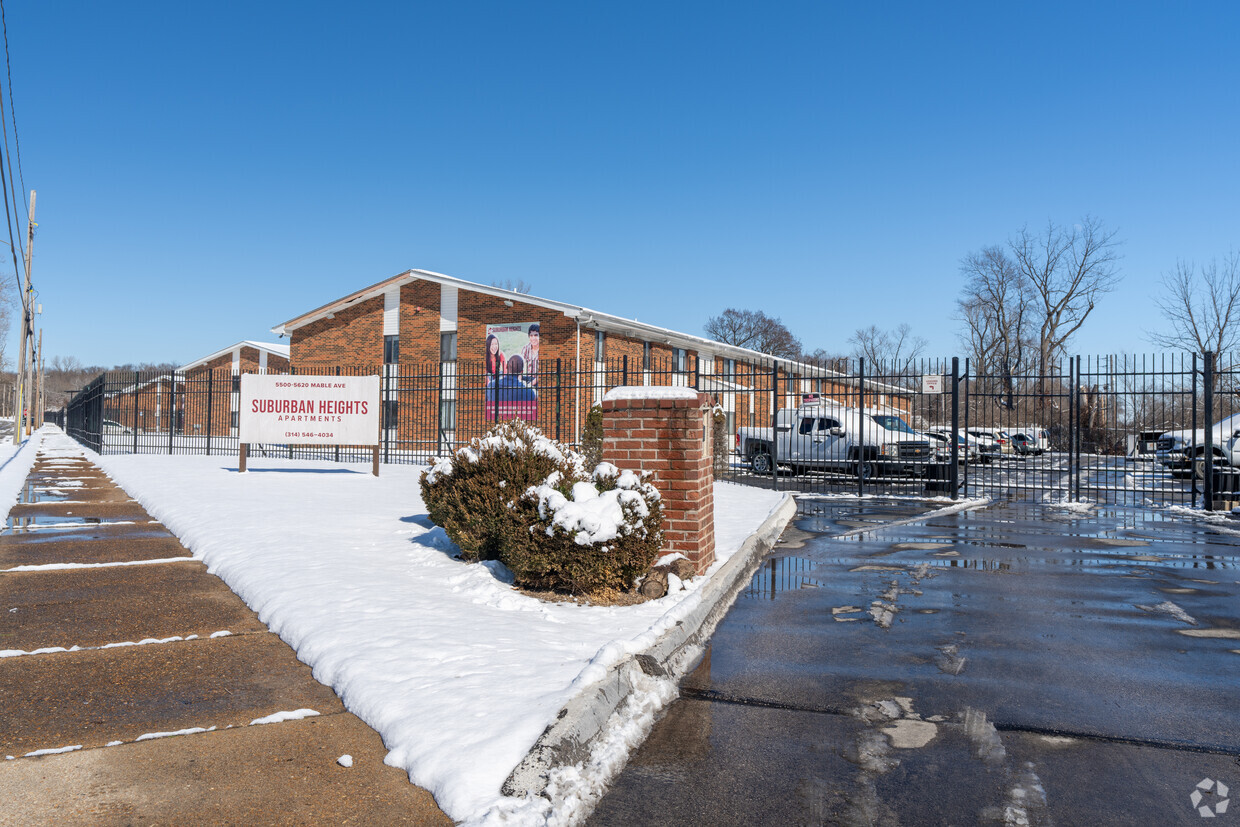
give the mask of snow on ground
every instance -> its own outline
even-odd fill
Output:
[[[499,794],[502,783],[567,701],[631,653],[642,651],[697,606],[704,577],[686,582],[684,590],[635,607],[603,607],[544,603],[513,590],[497,563],[462,564],[443,530],[430,524],[417,487],[421,466],[384,466],[376,479],[366,466],[250,457],[250,472],[239,475],[234,457],[130,455],[99,457],[55,431],[46,437],[46,450],[67,455],[85,452],[227,583],[313,668],[314,676],[338,693],[347,707],[380,733],[390,751],[385,762],[406,769],[413,782],[431,791],[445,812],[456,820],[476,820],[512,807]],[[715,486],[717,569],[788,495],[720,482]]]
[[[23,437],[19,446],[12,445],[11,431],[0,443],[0,520],[6,520],[9,512],[20,496],[27,477],[34,463],[38,447],[46,430],[40,429],[31,437]]]

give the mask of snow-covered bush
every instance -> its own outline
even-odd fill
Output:
[[[580,450],[588,467],[595,467],[601,460],[603,437],[603,413],[600,405],[594,405],[588,412],[581,434]]]
[[[530,487],[516,504],[516,510],[528,515],[527,533],[506,545],[503,561],[514,573],[516,582],[530,588],[586,593],[608,589],[626,592],[634,587],[638,578],[649,570],[662,547],[662,503],[658,491],[634,472],[622,472],[609,463],[599,463],[588,479],[574,479],[554,473],[539,485]]]
[[[727,423],[725,412],[721,406],[716,404],[713,409],[711,418],[713,462],[712,468],[714,480],[719,480],[729,470],[731,442],[726,425]]]
[[[524,516],[516,513],[513,504],[531,486],[540,484],[555,472],[567,477],[581,477],[585,472],[580,456],[565,447],[543,436],[540,431],[519,420],[498,425],[484,436],[459,449],[452,457],[439,459],[424,474],[420,482],[421,492],[431,520],[442,528],[460,548],[465,560],[501,559],[504,540],[515,532],[525,532]]]
[[[656,559],[662,543],[662,507],[659,493],[639,476],[603,462],[589,472],[582,456],[518,420],[500,425],[448,459],[439,459],[424,475],[420,484],[429,515],[461,549],[466,560],[498,559],[513,571],[517,586],[582,594],[603,589],[628,590]]]

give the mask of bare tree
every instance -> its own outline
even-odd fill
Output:
[[[1018,376],[1026,370],[1035,346],[1032,341],[1029,320],[1029,291],[1015,264],[1001,247],[991,246],[966,256],[962,261],[960,269],[966,280],[958,305],[961,320],[965,322],[964,340],[969,352],[972,370],[985,389],[993,379],[999,381],[1007,408],[1013,405]]]
[[[709,319],[704,327],[706,334],[716,341],[747,348],[781,358],[796,359],[802,355],[802,343],[778,318],[773,318],[760,311],[729,309],[724,310],[720,315]]]
[[[69,401],[75,393],[104,371],[103,367],[83,365],[76,357],[53,356],[45,365],[45,390],[48,409],[60,408]]]
[[[1164,276],[1162,283],[1166,294],[1156,300],[1163,316],[1170,325],[1170,333],[1147,333],[1150,341],[1166,347],[1201,353],[1209,351],[1220,354],[1235,350],[1240,343],[1240,254],[1233,251],[1220,262],[1214,259],[1199,269],[1194,263],[1178,261],[1173,272]]]
[[[514,281],[510,279],[500,281],[492,281],[491,286],[510,291],[523,294],[530,294],[533,286],[521,279]]]
[[[0,294],[0,370],[7,370],[9,366],[9,357],[7,351],[7,345],[14,315],[14,303],[11,297],[11,290],[5,288]]]
[[[1030,296],[1030,319],[1037,336],[1036,362],[1039,392],[1043,397],[1047,370],[1057,357],[1064,353],[1066,343],[1088,318],[1099,298],[1112,290],[1118,281],[1117,264],[1119,257],[1116,231],[1106,229],[1099,219],[1087,216],[1070,228],[1060,227],[1049,221],[1044,232],[1034,235],[1024,228],[1008,243],[1014,264]]]
[[[850,369],[850,356],[832,352],[822,348],[818,348],[811,352],[802,353],[798,360],[828,370],[840,373],[848,373]]]
[[[891,331],[883,330],[873,325],[856,331],[848,341],[853,345],[853,357],[864,358],[869,365],[885,365],[897,371],[920,356],[924,351],[927,343],[924,338],[912,335],[912,330],[909,324],[903,323]]]

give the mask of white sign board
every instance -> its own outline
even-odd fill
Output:
[[[239,419],[239,441],[244,444],[378,445],[380,397],[378,376],[354,376],[264,375],[242,374],[241,379]]]
[[[922,382],[922,392],[926,394],[938,394],[943,392],[943,375],[923,375]]]

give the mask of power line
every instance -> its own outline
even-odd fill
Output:
[[[13,166],[12,159],[12,153],[9,148],[8,135],[8,124],[4,114],[4,98],[0,95],[0,131],[3,135],[4,154],[8,162],[8,186],[9,194],[13,201],[13,221],[19,220],[17,190],[12,177]],[[23,295],[23,304],[28,303]],[[20,237],[20,227],[18,227],[18,234]],[[23,190],[23,201],[26,196]],[[9,91],[11,96],[11,85]],[[29,254],[27,252],[23,259]],[[28,222],[30,217],[27,215]]]
[[[11,69],[7,31],[7,25],[4,14],[3,0],[0,0],[0,27],[3,31],[6,62],[6,70],[10,108],[10,117],[12,121],[18,169],[23,195],[26,191],[20,156],[20,144],[15,117],[15,106],[13,100]]]
[[[4,98],[0,94],[0,130],[3,134],[3,151],[0,155],[0,189],[5,199],[6,222],[10,239],[9,243],[15,270],[15,279],[23,310],[24,319],[29,318],[30,310],[29,299],[23,288],[21,270],[16,257],[17,248],[14,236],[14,222],[17,212],[16,189],[12,182],[12,168],[11,155],[8,145],[8,133],[7,122],[4,116]],[[0,19],[3,14],[3,4],[0,0]],[[8,174],[6,178],[4,166],[7,160]],[[10,212],[10,196],[12,200],[13,207]]]

